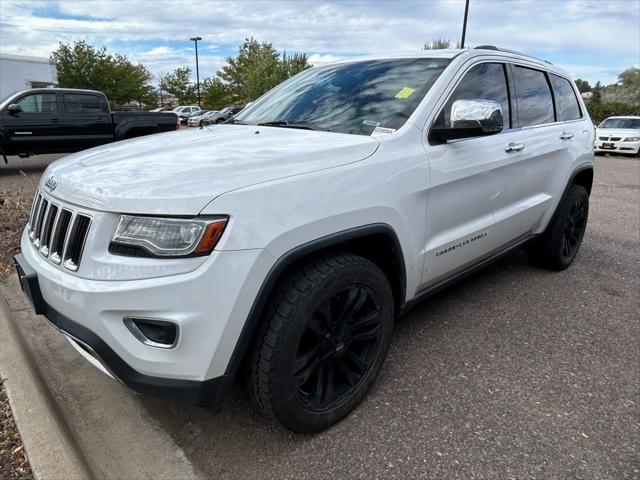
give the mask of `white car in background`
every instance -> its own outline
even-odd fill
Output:
[[[211,116],[215,115],[219,112],[216,110],[210,110],[208,111],[202,111],[195,114],[189,117],[187,121],[188,126],[193,127],[197,127],[202,125],[202,121],[207,118]]]
[[[595,153],[617,152],[616,153],[640,155],[640,116],[614,116],[606,119],[596,128],[596,139],[594,145]]]
[[[187,122],[187,118],[191,115],[201,110],[200,106],[178,106],[171,111],[176,114],[179,118],[181,123],[184,124]]]

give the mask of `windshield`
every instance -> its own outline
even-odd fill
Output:
[[[640,118],[609,118],[600,124],[599,128],[608,129],[640,129]]]
[[[438,77],[451,60],[438,58],[410,58],[406,59],[372,60],[325,66],[304,71],[270,92],[235,117],[236,123],[259,124],[272,124],[283,127],[306,128],[353,134],[369,135],[378,127],[389,129],[399,129],[415,109]]]

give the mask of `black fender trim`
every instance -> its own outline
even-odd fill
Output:
[[[594,168],[592,163],[585,163],[587,164],[582,164],[576,168],[574,170],[570,176],[565,187],[562,195],[557,205],[553,214],[545,227],[545,232],[554,221],[558,213],[560,207],[568,194],[570,187],[573,185],[576,178],[580,173],[587,171],[593,172]]]
[[[285,270],[298,260],[314,253],[323,251],[340,244],[372,235],[384,235],[392,242],[400,271],[401,291],[401,303],[404,302],[406,287],[406,272],[404,258],[398,238],[392,227],[383,223],[376,223],[353,228],[328,235],[296,247],[281,256],[271,268],[261,286],[251,308],[226,369],[225,376],[235,375],[240,369],[244,356],[252,340],[264,309],[277,282]]]

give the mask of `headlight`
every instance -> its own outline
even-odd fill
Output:
[[[220,238],[228,221],[227,217],[221,217],[206,219],[191,219],[165,218],[122,215],[115,230],[110,246],[110,253],[131,256],[179,257],[205,255],[211,252]]]
[[[633,142],[640,141],[640,137],[628,137],[623,139],[624,142]]]

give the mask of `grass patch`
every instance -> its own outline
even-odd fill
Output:
[[[13,270],[13,256],[19,252],[20,248],[20,236],[28,220],[33,196],[27,196],[23,193],[12,191],[0,191],[0,278],[5,276]]]

